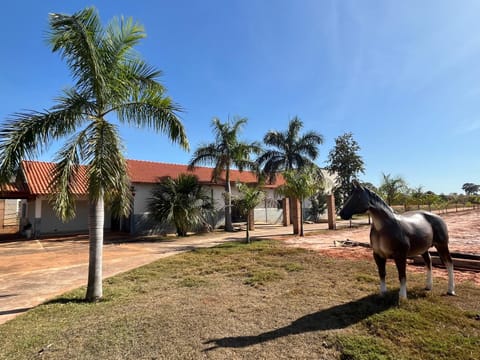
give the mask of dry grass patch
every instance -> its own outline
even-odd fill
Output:
[[[458,286],[459,297],[446,297],[441,294],[446,287],[444,281],[437,281],[433,295],[421,290],[424,281],[423,276],[411,275],[409,279],[410,300],[398,306],[397,288],[384,298],[377,297],[376,269],[372,261],[355,261],[323,257],[317,253],[299,249],[286,248],[280,242],[262,241],[248,245],[231,243],[210,249],[203,249],[165,259],[105,281],[105,300],[95,304],[82,303],[83,289],[79,289],[0,326],[0,359],[70,359],[275,359],[279,358],[302,359],[322,358],[329,359],[446,359],[450,358],[475,359],[480,345],[480,321],[475,320],[479,307],[480,289],[469,283]],[[391,276],[390,288],[398,286],[395,276]],[[395,274],[391,266],[388,274]]]

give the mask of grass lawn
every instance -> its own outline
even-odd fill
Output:
[[[445,296],[446,282],[436,278],[432,294],[423,290],[424,276],[409,273],[409,300],[398,304],[396,272],[393,266],[388,267],[390,292],[383,298],[377,296],[378,281],[373,261],[358,261],[335,259],[309,251],[284,247],[281,242],[263,241],[250,244],[229,243],[215,248],[199,250],[165,259],[104,281],[105,299],[99,303],[89,304],[82,301],[84,289],[71,292],[0,326],[0,359],[309,359],[480,359],[480,322],[476,317],[480,312],[480,288],[469,283],[458,284],[456,297]]]

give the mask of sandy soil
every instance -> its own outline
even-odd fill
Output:
[[[361,227],[347,228],[331,232],[323,232],[320,234],[309,234],[304,238],[297,237],[286,240],[286,244],[310,249],[318,251],[329,256],[356,259],[371,259],[373,262],[371,249],[359,246],[351,247],[346,247],[342,246],[334,247],[335,242],[349,240],[369,244],[369,226],[359,226]],[[450,244],[450,251],[480,255],[480,210],[470,210],[456,213],[440,214],[447,224],[449,230]],[[455,276],[457,281],[473,281],[480,286],[480,272],[460,271],[455,270]],[[447,277],[445,269],[434,268],[434,277]],[[408,271],[424,272],[424,268],[414,265],[409,265]]]

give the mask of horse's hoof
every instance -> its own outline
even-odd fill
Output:
[[[451,291],[447,292],[447,295],[452,296],[456,296],[456,295],[455,291],[453,291],[449,292]]]
[[[425,287],[424,290],[429,291],[433,290],[432,289],[431,287]]]

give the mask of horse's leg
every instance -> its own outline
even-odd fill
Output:
[[[386,281],[385,282],[386,274],[386,259],[374,252],[374,259],[376,263],[377,266],[380,279],[380,294],[383,295],[387,292]]]
[[[399,296],[401,298],[407,299],[406,281],[406,257],[404,256],[396,256],[394,259],[398,272],[399,279],[400,283],[400,287]]]
[[[426,285],[425,289],[427,290],[431,290],[432,288],[432,264],[431,257],[428,250],[426,252],[422,254],[422,256],[424,260],[427,272],[426,279]]]
[[[447,269],[448,273],[448,289],[447,293],[450,295],[455,295],[455,285],[454,276],[453,261],[450,254],[447,244],[436,244],[435,247],[436,247],[439,254],[439,256],[442,262]]]

